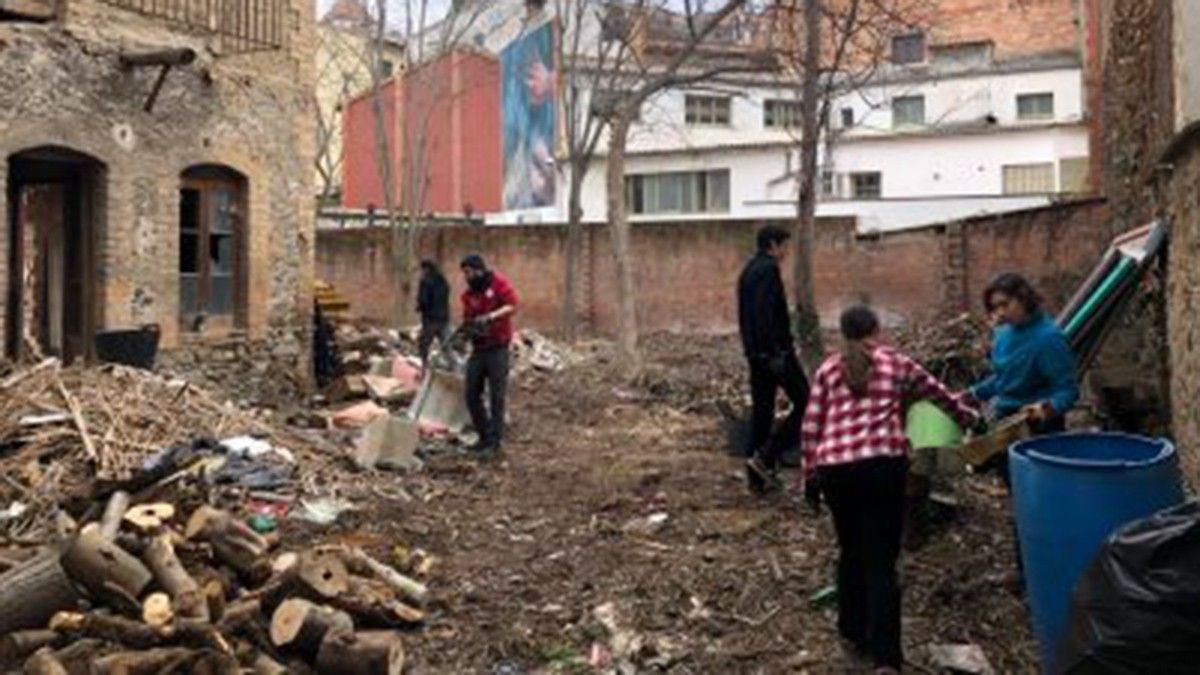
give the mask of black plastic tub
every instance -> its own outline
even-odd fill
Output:
[[[153,368],[161,332],[158,324],[149,324],[137,329],[121,329],[98,331],[94,338],[95,351],[98,359],[103,362],[121,364],[149,370]]]

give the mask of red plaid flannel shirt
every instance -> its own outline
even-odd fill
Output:
[[[904,427],[904,407],[907,402],[927,399],[956,418],[961,425],[968,426],[976,420],[978,414],[912,359],[887,346],[877,346],[872,350],[873,366],[867,393],[863,398],[855,398],[845,382],[840,354],[829,357],[817,371],[806,410],[801,438],[805,475],[811,475],[818,467],[843,464],[881,457],[906,456],[911,449]]]

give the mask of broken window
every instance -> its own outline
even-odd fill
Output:
[[[850,174],[850,181],[854,199],[866,200],[871,199],[880,199],[882,196],[882,174],[879,172],[855,172]]]
[[[1017,95],[1017,103],[1018,119],[1023,121],[1032,120],[1049,120],[1054,118],[1054,93],[1035,93],[1032,94]]]
[[[923,33],[916,33],[892,37],[892,60],[895,65],[921,63],[925,61],[925,37]]]
[[[895,97],[892,102],[893,120],[893,127],[916,126],[925,124],[925,98],[921,95]]]
[[[190,169],[184,173],[180,192],[179,267],[180,289],[180,313],[185,322],[191,325],[200,314],[230,328],[240,323],[241,285],[244,274],[243,255],[245,232],[245,182],[240,175],[226,168],[205,166]]]
[[[1055,165],[1050,161],[1045,163],[1034,163],[1006,165],[1002,167],[1003,181],[1003,193],[1007,195],[1034,194],[1043,194],[1055,192]]]
[[[685,122],[689,125],[729,125],[731,121],[731,97],[721,96],[687,95],[685,99]]]
[[[630,175],[626,177],[626,199],[631,212],[638,215],[651,214],[728,213],[730,201],[730,173],[728,169],[719,170]]]

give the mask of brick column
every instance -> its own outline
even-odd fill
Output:
[[[942,239],[943,245],[943,301],[947,309],[957,312],[966,311],[969,307],[967,280],[967,239],[964,225],[959,221],[947,225]]]

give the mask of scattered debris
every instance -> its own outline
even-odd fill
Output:
[[[952,673],[962,673],[972,675],[994,675],[995,671],[987,659],[981,647],[973,644],[957,645],[947,644],[945,645],[931,645],[929,649],[931,658],[935,666],[940,669]]]

